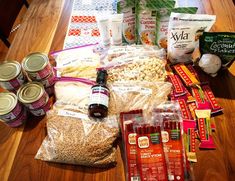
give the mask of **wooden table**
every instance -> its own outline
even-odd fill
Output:
[[[118,162],[116,168],[106,169],[97,169],[61,164],[49,163],[33,159],[45,136],[45,126],[46,120],[30,117],[26,125],[16,129],[11,129],[0,122],[0,180],[86,180],[84,181],[95,180],[99,181],[107,180],[120,181],[125,180],[123,161],[120,154],[120,148],[118,154]],[[211,87],[219,103],[224,109],[224,114],[216,117],[215,121],[217,129],[213,136],[217,149],[208,151],[197,151],[198,162],[194,166],[195,180],[235,180],[235,153],[234,155],[235,146],[235,63],[231,68],[215,78],[206,77],[210,82]],[[71,10],[72,0],[33,0],[10,48],[6,58],[7,60],[14,59],[20,61],[28,54],[32,52],[38,51],[47,53],[51,51],[62,49]],[[201,12],[218,15],[216,23],[212,29],[214,31],[235,31],[235,8],[232,0],[191,0],[190,2],[185,0],[180,0],[179,4],[195,5],[199,7]]]

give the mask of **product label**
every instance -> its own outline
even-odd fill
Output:
[[[180,106],[182,118],[185,119],[191,119],[192,117],[185,101],[186,100],[180,99],[178,101]]]
[[[172,130],[164,130],[170,135],[170,139],[168,140],[169,141],[164,143],[164,149],[166,157],[166,158],[168,161],[167,167],[168,173],[168,179],[177,181],[178,180],[183,181],[184,179],[183,159],[183,153],[182,149],[183,149],[181,137],[180,132],[180,130],[170,129]]]
[[[89,105],[94,104],[100,104],[105,106],[108,107],[109,101],[109,90],[107,88],[101,87],[93,87],[91,90],[91,94],[90,98]]]
[[[145,87],[131,86],[127,86],[123,87],[116,87],[112,88],[116,91],[123,92],[123,93],[130,92],[138,92],[144,94],[152,94],[152,89],[144,88]]]
[[[218,104],[212,91],[208,85],[203,85],[205,86],[202,86],[203,91],[208,101],[209,101],[212,108],[212,112],[214,110],[218,110],[222,108],[218,105]]]
[[[138,143],[137,154],[138,161],[141,179],[141,180],[145,181],[150,180],[167,181],[167,175],[165,163],[165,159],[163,149],[163,147],[160,140],[160,133],[153,133],[143,136],[137,136]]]
[[[147,45],[154,45],[155,39],[156,21],[156,15],[151,11],[145,11],[141,13],[140,12],[139,21],[139,31],[138,29],[139,34],[138,35],[140,40],[142,44]]]
[[[85,114],[75,112],[66,110],[59,109],[61,110],[58,110],[58,115],[61,116],[69,117],[76,118],[84,119],[89,120],[88,116]]]
[[[171,28],[169,32],[169,39],[168,37],[169,44],[168,49],[170,50],[169,53],[169,57],[172,62],[185,62],[190,60],[191,54],[193,51],[195,47],[195,33],[193,29],[189,27],[178,27],[176,28]]]
[[[195,84],[199,84],[199,82],[193,74],[189,71],[185,65],[177,65],[175,66],[174,67],[174,68],[176,71],[178,75],[179,75],[186,85],[186,86],[190,86]]]
[[[174,89],[175,96],[180,96],[185,94],[186,93],[184,88],[178,76],[176,75],[169,75],[170,81],[173,85]]]
[[[123,21],[123,32],[122,30],[123,37],[125,41],[126,42],[130,44],[135,42],[135,8],[133,7],[129,7],[131,8],[125,8],[123,11],[123,16],[124,14]]]
[[[130,145],[136,145],[136,133],[132,133],[128,135],[128,141]]]
[[[198,124],[200,137],[201,141],[204,141],[209,140],[210,126],[211,128],[210,121],[208,119],[204,118],[198,118]]]

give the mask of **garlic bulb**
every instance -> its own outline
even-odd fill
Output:
[[[203,55],[200,60],[199,63],[199,65],[203,71],[209,74],[214,77],[218,74],[217,73],[221,66],[221,60],[217,55],[211,54],[203,54]]]

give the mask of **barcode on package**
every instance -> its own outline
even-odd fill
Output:
[[[131,177],[131,181],[140,181],[140,177]]]

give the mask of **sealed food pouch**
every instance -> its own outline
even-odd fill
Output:
[[[201,54],[205,54],[216,55],[221,59],[223,68],[224,67],[228,67],[232,64],[235,59],[235,33],[233,32],[204,32],[202,36],[200,38],[200,50]],[[211,66],[215,67],[215,65],[211,64],[207,66]]]
[[[120,0],[117,4],[117,12],[123,14],[123,18],[122,33],[122,43],[125,44],[131,44],[135,43],[135,0]]]
[[[216,148],[212,137],[211,123],[210,118],[211,110],[209,109],[200,109],[202,110],[197,109],[196,111],[195,109],[195,113],[197,117],[197,122],[200,138],[201,144],[200,142],[199,148],[204,149],[214,149]]]
[[[197,7],[179,7],[177,8],[167,8],[157,9],[156,14],[156,45],[160,46],[159,47],[159,48],[163,48],[167,49],[167,42],[168,28],[170,16],[171,12],[180,13],[184,13],[195,14],[197,11]]]
[[[180,107],[178,103],[174,101],[170,102],[166,102],[159,105],[155,107],[155,110],[153,110],[153,116],[156,121],[160,120],[160,121],[162,125],[162,139],[165,155],[166,160],[167,162],[167,166],[168,180],[176,180],[174,181],[181,180],[185,180],[184,174],[186,169],[185,162],[185,157],[183,141],[183,127],[181,115],[180,111]]]
[[[55,59],[56,63],[56,71],[57,77],[66,77],[85,78],[95,80],[96,76],[96,68],[100,66],[100,56],[98,53],[94,53],[93,49],[94,49],[97,44],[90,44],[92,45],[87,45],[75,48],[67,49],[51,53],[52,57]]]
[[[126,180],[129,181],[136,180],[140,180],[140,177],[137,162],[137,151],[136,138],[135,125],[143,122],[143,111],[141,110],[133,110],[135,111],[126,112],[122,112],[120,115],[121,128],[122,132],[122,136],[124,141],[125,155],[126,173]]]
[[[149,180],[168,181],[167,177],[166,162],[162,143],[161,132],[160,126],[154,125],[141,125],[136,128],[137,138],[136,137],[137,146],[137,153],[138,163],[140,174],[141,181],[142,180]]]
[[[102,120],[97,120],[90,118],[85,114],[66,110],[52,110],[47,113],[47,135],[37,153],[34,159],[39,159],[45,161],[81,165],[95,167],[107,167],[116,164],[116,147],[114,146],[114,142],[118,136],[119,131],[118,124],[116,116],[108,117]]]
[[[156,10],[168,8],[173,8],[175,4],[175,1],[171,1],[153,0],[137,0],[136,3],[136,34],[137,44],[150,45],[155,45],[156,29]]]
[[[168,53],[168,57],[172,64],[173,63],[186,62],[190,62],[192,59],[192,54],[196,46],[199,42],[199,38],[202,34],[203,32],[208,31],[209,31],[212,26],[215,22],[216,16],[212,15],[198,14],[193,14],[175,13],[171,13],[168,30],[168,43],[167,47]]]
[[[69,78],[62,78],[56,82],[54,87],[56,100],[53,106],[53,109],[63,109],[70,110],[76,112],[78,111],[83,113],[86,114],[88,113],[88,106],[90,94],[90,91],[93,84],[94,86],[94,82],[85,79]]]
[[[184,133],[184,141],[186,154],[187,156],[187,160],[191,162],[197,162],[196,151],[196,121],[192,120],[185,120],[183,121]]]

